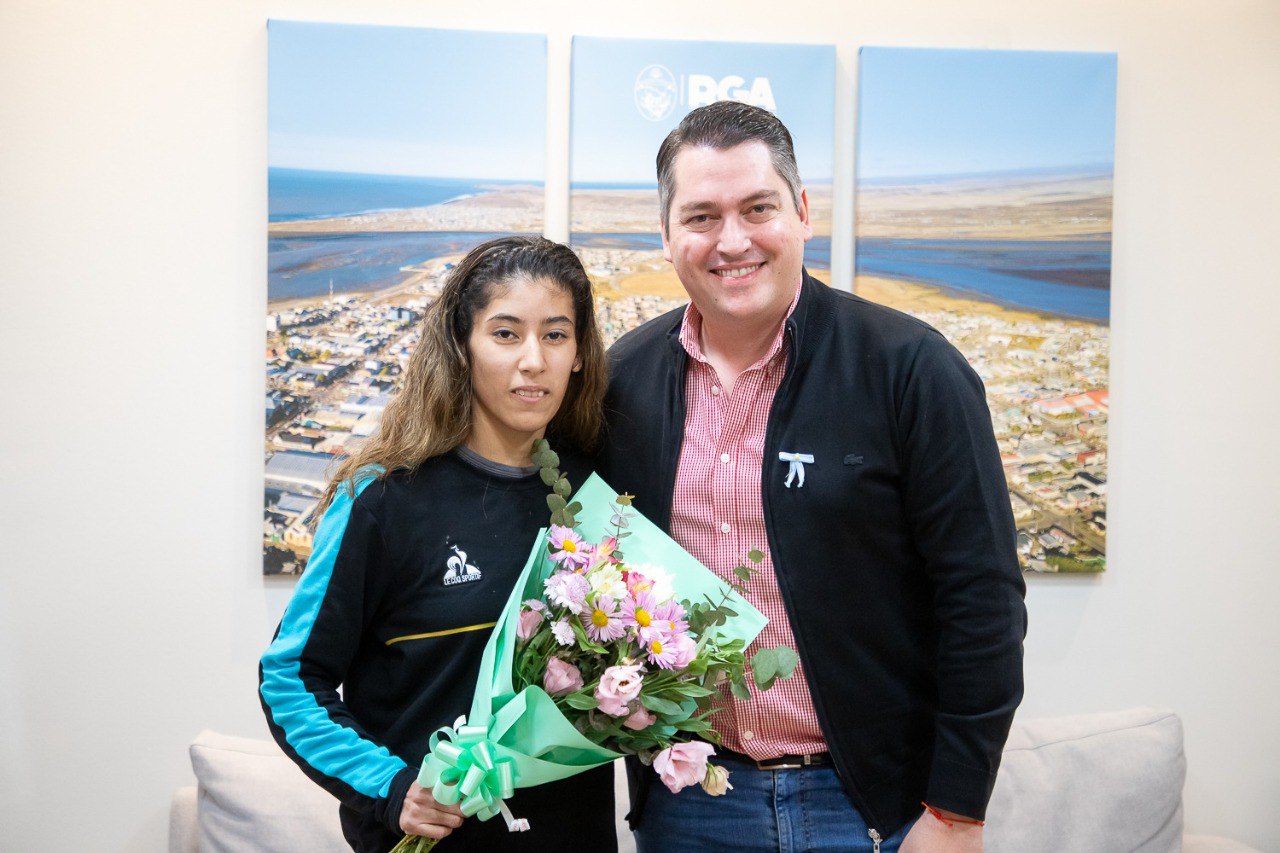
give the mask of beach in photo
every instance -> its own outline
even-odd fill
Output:
[[[941,331],[967,358],[984,383],[1017,525],[1019,560],[1028,572],[1096,573],[1106,568],[1107,449],[1109,394],[1112,184],[1115,78],[1115,55],[865,48],[861,52],[855,207],[855,291],[865,298],[910,313]]]
[[[485,240],[512,234],[542,234],[544,222],[545,37],[532,35],[273,21],[269,24],[268,289],[264,352],[265,388],[263,573],[299,574],[310,556],[315,509],[340,459],[370,440],[417,344],[416,325],[439,292],[443,277],[464,253]]]

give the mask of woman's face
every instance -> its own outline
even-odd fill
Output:
[[[494,296],[474,317],[468,347],[471,363],[473,392],[472,411],[472,432],[466,444],[474,451],[494,461],[517,466],[529,464],[532,441],[542,437],[546,427],[563,402],[571,373],[578,369],[577,350],[572,299],[568,291],[552,280],[519,278],[494,287]]]

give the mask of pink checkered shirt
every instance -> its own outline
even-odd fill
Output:
[[[789,345],[784,334],[785,318],[768,353],[734,380],[732,392],[726,395],[716,373],[703,354],[700,344],[702,319],[694,304],[688,305],[679,339],[690,357],[686,378],[686,411],[684,437],[673,497],[670,534],[690,553],[724,580],[736,580],[733,571],[753,548],[761,550],[766,556],[747,585],[747,599],[770,620],[751,648],[786,645],[794,649],[796,644],[768,549],[762,505],[761,479],[767,417],[785,370]],[[751,701],[739,701],[726,692],[725,709],[714,718],[726,748],[762,760],[788,754],[827,752],[801,664],[791,678],[777,681],[769,691],[760,694],[748,677]],[[795,310],[799,289],[786,316]]]

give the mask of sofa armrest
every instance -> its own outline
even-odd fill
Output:
[[[169,853],[198,853],[198,829],[197,825],[198,803],[197,787],[187,786],[176,790],[171,801],[169,817],[169,838],[168,849]]]
[[[1183,853],[1262,853],[1252,847],[1225,837],[1199,834],[1183,834]]]

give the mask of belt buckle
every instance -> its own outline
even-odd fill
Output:
[[[799,757],[803,760],[799,763],[774,763],[755,761],[756,765],[759,770],[801,769],[812,765],[812,756],[807,754]]]

